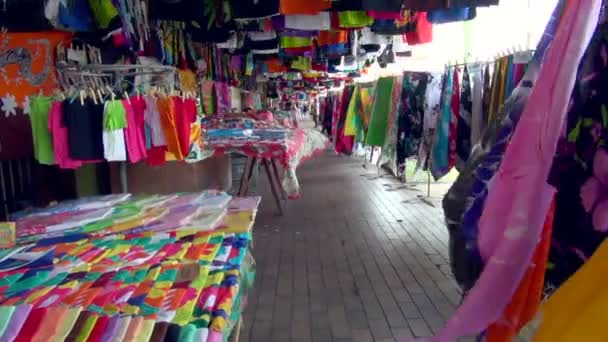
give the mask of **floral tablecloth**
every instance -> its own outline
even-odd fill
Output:
[[[290,199],[295,199],[299,198],[300,190],[296,172],[297,167],[304,161],[320,153],[328,146],[329,142],[327,138],[317,130],[310,128],[296,129],[290,129],[286,139],[238,139],[230,138],[209,140],[203,143],[203,149],[202,153],[203,159],[230,153],[235,153],[251,157],[263,159],[273,159],[284,170],[281,181],[283,188]]]

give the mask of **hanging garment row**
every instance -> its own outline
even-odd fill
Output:
[[[159,165],[171,160],[185,160],[191,151],[200,141],[200,127],[197,123],[197,110],[195,98],[160,94],[149,94],[117,99],[111,99],[101,102],[82,96],[61,101],[47,96],[35,96],[30,99],[31,103],[30,118],[31,118],[35,157],[42,164],[57,165],[61,168],[76,169],[84,164],[105,161],[128,161],[133,164],[144,160],[151,165]]]
[[[397,175],[403,175],[407,158],[417,157],[419,169],[430,170],[437,181],[455,167],[461,172],[473,148],[490,122],[502,119],[499,113],[505,101],[522,79],[531,53],[522,52],[500,58],[495,63],[475,63],[447,67],[444,73],[406,72],[398,77],[383,77],[375,82],[350,85],[337,92],[331,92],[321,99],[321,120],[324,132],[331,136],[337,153],[351,155],[358,146],[369,146],[381,148],[382,152],[380,163],[385,165]]]

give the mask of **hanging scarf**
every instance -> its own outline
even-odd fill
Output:
[[[453,168],[456,164],[457,154],[457,147],[458,129],[460,113],[460,103],[459,68],[454,68],[450,107],[449,139],[449,148],[448,167],[448,171]]]
[[[436,126],[440,112],[441,87],[443,80],[443,74],[436,74],[428,75],[428,85],[427,85],[424,97],[424,108],[422,140],[419,146],[418,156],[417,169],[423,168],[425,170],[429,170],[429,159],[431,155],[436,128]]]
[[[397,153],[397,162],[400,174],[404,173],[406,159],[415,155],[418,151],[422,140],[424,115],[425,109],[425,96],[430,75],[426,73],[417,73],[409,72],[404,74],[401,95],[401,106],[399,112],[398,140]]]

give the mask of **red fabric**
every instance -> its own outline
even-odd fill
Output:
[[[166,161],[165,155],[166,149],[165,147],[153,147],[147,151],[147,157],[146,161],[147,165],[152,166],[158,166],[163,165]]]
[[[317,40],[319,46],[341,44],[347,43],[348,39],[348,32],[344,30],[333,30],[331,31],[320,31]]]
[[[95,325],[89,336],[87,340],[87,342],[101,342],[104,334],[109,322],[110,318],[109,316],[101,316],[97,318]]]
[[[457,150],[456,146],[457,132],[458,123],[460,112],[460,96],[459,75],[458,68],[455,68],[453,75],[453,85],[451,103],[451,110],[449,130],[449,150],[448,167],[451,168],[455,166],[456,162]]]
[[[280,14],[308,14],[313,15],[325,10],[329,9],[331,6],[331,0],[280,0]]]
[[[13,342],[28,342],[32,341],[34,336],[38,331],[47,311],[47,308],[33,308],[30,312],[19,333]]]
[[[176,107],[175,113],[177,133],[180,147],[183,156],[187,156],[189,152],[190,144],[190,137],[191,125],[196,119],[196,104],[193,99],[187,99],[183,100],[181,99],[174,101],[174,103],[179,103]]]
[[[412,21],[415,23],[415,30],[411,32],[406,33],[407,41],[409,45],[414,45],[428,43],[432,41],[433,37],[433,25],[428,21],[426,12],[418,12],[413,15]]]

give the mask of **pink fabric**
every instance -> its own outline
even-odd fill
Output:
[[[534,87],[490,191],[480,223],[479,234],[479,244],[482,255],[487,263],[481,276],[445,328],[432,341],[454,341],[459,337],[478,333],[497,320],[510,300],[527,269],[538,240],[555,191],[546,182],[576,75],[577,67],[597,24],[601,0],[572,0],[566,7],[553,42],[548,51],[537,82]]]
[[[63,102],[53,102],[51,108],[48,119],[48,127],[51,133],[53,142],[53,150],[55,158],[55,162],[59,165],[60,168],[67,169],[74,169],[79,168],[83,164],[81,161],[70,158],[68,147],[68,129],[62,125]]]
[[[128,156],[129,161],[132,163],[136,163],[146,158],[147,157],[146,150],[145,139],[143,134],[144,130],[143,113],[146,107],[143,97],[135,97],[128,100],[126,99],[122,101],[126,111],[127,126],[124,130],[124,133]]]

